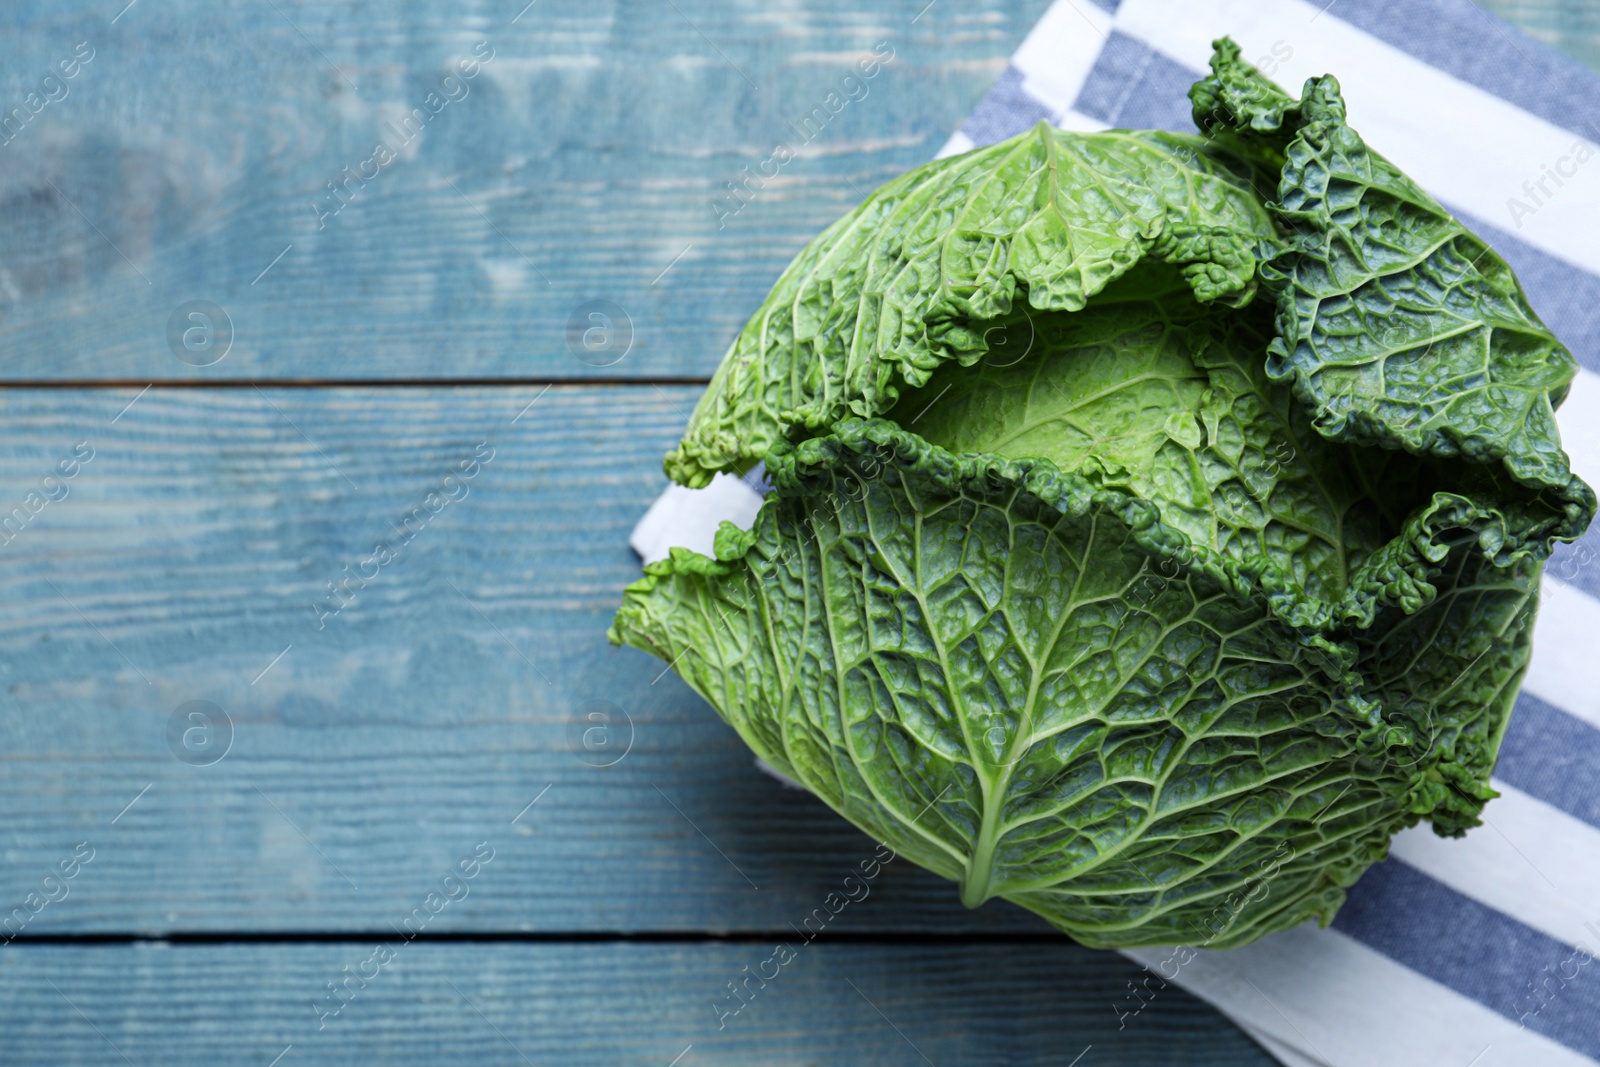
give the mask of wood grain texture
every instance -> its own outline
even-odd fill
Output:
[[[440,1064],[509,1065],[814,1065],[1056,1067],[1119,1064],[1172,1067],[1265,1067],[1274,1061],[1203,1005],[1173,987],[1158,989],[1140,1013],[1120,1021],[1112,1007],[1144,972],[1121,958],[1063,944],[1045,947],[800,945],[768,985],[752,979],[747,1006],[726,1019],[728,983],[758,969],[774,952],[771,944],[703,945],[465,945],[397,942],[392,963],[362,967],[374,944],[11,947],[0,951],[0,1001],[7,1005],[6,1062],[13,1065],[99,1063],[239,1065],[263,1067],[291,1045],[280,1066],[310,1063],[435,1067]],[[311,1006],[346,966],[374,977],[331,1017]]]
[[[1484,9],[1517,26],[1521,30],[1592,68],[1600,68],[1600,8],[1580,0],[1479,0]]]
[[[447,930],[780,930],[800,921],[874,849],[867,839],[815,801],[760,774],[739,738],[657,660],[603,639],[623,587],[640,573],[627,531],[664,484],[658,459],[682,425],[694,390],[640,385],[628,388],[152,389],[119,416],[138,391],[0,391],[0,519],[83,441],[95,454],[0,550],[0,840],[0,905],[18,903],[79,840],[98,850],[65,900],[40,912],[26,932],[379,931],[411,910],[466,849],[486,839],[501,855],[468,900],[439,920]],[[871,899],[840,918],[844,930],[1043,930],[1042,924],[1006,903],[965,912],[951,885],[901,863],[887,867]],[[232,750],[212,767],[180,763],[169,746],[168,724],[182,704],[213,701],[233,722]],[[612,767],[586,765],[570,725],[595,700],[622,709],[632,721],[632,751]],[[475,449],[491,458],[407,543],[395,529]],[[329,617],[327,583],[358,571],[379,540],[400,554]]]
[[[184,1],[137,4],[111,26],[116,4],[12,13],[0,45],[0,110],[16,105],[82,41],[95,55],[0,153],[0,380],[549,378],[706,376],[794,252],[879,183],[931,158],[985,91],[1048,0],[974,0],[960,4],[891,0],[864,11],[848,0],[816,0],[775,8],[758,0],[540,1],[514,19],[525,0],[359,5],[323,0],[237,5]],[[821,104],[881,41],[895,58],[860,86],[794,160],[730,219],[709,206],[783,142],[799,145],[788,125]],[[199,299],[224,307],[234,327],[231,351],[213,367],[193,368],[170,351],[166,324],[179,305]],[[631,318],[632,349],[613,366],[593,367],[569,350],[567,324],[577,306],[607,299]],[[482,41],[494,56],[407,141],[392,130]],[[384,166],[361,167],[382,139],[399,157]],[[595,360],[619,355],[620,335]]]
[[[781,936],[823,904],[874,846],[812,799],[774,785],[709,709],[648,657],[602,643],[621,585],[638,573],[625,534],[664,483],[657,466],[698,392],[675,387],[480,389],[477,388],[0,391],[0,519],[23,507],[0,552],[0,919],[63,883],[44,881],[84,841],[95,853],[0,952],[0,1060],[18,1063],[271,1064],[348,1063],[647,1063],[710,1063],[1039,1064],[1266,1064],[1269,1060],[1215,1012],[1170,988],[1120,1031],[1115,1008],[1135,970],[1117,956],[1075,948],[1002,901],[967,913],[949,885],[897,862],[828,925],[832,935],[926,937],[929,943],[815,943],[722,1032],[712,1003]],[[314,0],[235,6],[149,0],[133,5],[47,5],[9,12],[0,44],[0,111],[14,107],[82,40],[96,56],[0,153],[0,382],[704,377],[794,250],[878,183],[929,158],[982,94],[1048,0],[941,2],[891,0],[865,12],[842,0],[574,4],[571,0],[361,5]],[[320,1033],[310,1001],[421,907],[480,841],[496,850],[464,896],[428,919],[429,934],[591,936],[662,930],[689,942],[415,941]],[[708,201],[755,163],[880,39],[897,58],[774,183],[719,229]],[[319,223],[310,202],[481,40],[496,57],[347,207]],[[483,440],[496,457],[322,630],[312,606]],[[597,298],[621,305],[633,325],[628,356],[602,368],[573,355],[566,328],[576,306]],[[167,320],[192,299],[223,305],[236,335],[224,360],[197,369],[172,353]],[[1591,14],[1555,0],[1486,0],[1489,7],[1582,59],[1596,56]],[[182,763],[168,746],[168,720],[191,700],[215,701],[233,722],[232,749],[212,766]],[[579,759],[569,725],[594,700],[625,708],[634,728],[627,757],[604,769]],[[29,944],[26,938],[212,932],[268,941]],[[65,483],[43,482],[81,441],[95,456]]]

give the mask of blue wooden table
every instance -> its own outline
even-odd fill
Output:
[[[0,46],[0,526],[0,1060],[8,1064],[1070,1064],[1268,1064],[1267,1056],[1211,1009],[1172,989],[1123,1027],[1114,1008],[1138,970],[1116,955],[1077,948],[1001,901],[968,913],[949,884],[894,861],[809,944],[795,932],[876,849],[819,803],[760,774],[731,730],[656,661],[602,639],[622,587],[638,573],[626,533],[664,483],[658,464],[728,342],[796,249],[880,182],[931,157],[1002,68],[1046,0],[893,0],[862,11],[845,0],[397,3],[103,1],[10,7]],[[753,192],[742,177],[874,49],[883,65],[775,179]],[[1550,0],[1507,11],[1584,55],[1594,34]],[[599,309],[610,332],[583,336]]]

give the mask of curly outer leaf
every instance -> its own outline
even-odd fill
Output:
[[[1413,779],[1405,802],[1413,812],[1425,813],[1437,833],[1456,837],[1477,824],[1484,802],[1498,795],[1488,782],[1530,656],[1540,565],[1526,556],[1500,567],[1484,552],[1457,549],[1433,574],[1437,595],[1413,614],[1384,616],[1356,637],[1368,694],[1381,711],[1383,736],[1394,747],[1392,760],[1423,771]],[[1425,769],[1415,753],[1432,753],[1437,761]]]
[[[1519,483],[1545,493],[1564,538],[1580,534],[1595,511],[1594,493],[1570,471],[1556,428],[1554,409],[1577,372],[1575,360],[1538,319],[1505,261],[1350,129],[1337,82],[1330,76],[1308,81],[1301,101],[1293,102],[1240,57],[1236,46],[1223,40],[1212,60],[1213,75],[1191,90],[1197,125],[1228,131],[1237,142],[1284,158],[1276,203],[1267,205],[1286,240],[1262,266],[1262,277],[1278,299],[1277,337],[1268,348],[1267,374],[1292,382],[1299,397],[1313,412],[1319,431],[1332,439],[1502,467]]]
[[[928,868],[960,882],[969,905],[998,894],[1033,909],[1087,945],[1124,946],[1204,939],[1221,947],[1334,912],[1347,885],[1384,852],[1391,833],[1438,809],[1454,828],[1482,804],[1488,765],[1461,756],[1499,723],[1465,686],[1446,731],[1425,734],[1382,719],[1365,683],[1323,668],[1261,597],[1238,587],[1216,560],[1199,560],[1143,597],[1135,590],[1184,553],[1187,539],[1127,490],[1038,461],[949,453],[884,421],[856,422],[768,458],[776,488],[748,535],[727,528],[715,562],[677,552],[630,588],[611,635],[670,660],[765,760],[810,788],[847,818]],[[1438,629],[1469,597],[1464,586],[1436,601],[1414,631],[1395,631],[1363,654],[1385,672],[1409,650],[1409,635]],[[1529,599],[1535,566],[1495,588],[1512,617]],[[1271,866],[1271,892],[1240,891]],[[1526,633],[1501,628],[1515,658]]]
[[[1019,288],[1033,309],[1075,310],[1146,257],[1178,264],[1198,299],[1236,306],[1247,303],[1256,290],[1256,247],[1274,231],[1249,187],[1247,168],[1213,151],[1197,138],[1143,132],[1067,133],[1042,124],[1009,141],[920,167],[883,187],[803,249],[730,349],[693,415],[682,443],[666,460],[667,474],[684,485],[703,486],[717,470],[748,470],[790,427],[819,430],[848,415],[877,415],[893,403],[902,384],[919,385],[943,362],[972,363],[990,344],[981,322],[1010,313]]]

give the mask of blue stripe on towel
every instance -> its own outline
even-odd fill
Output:
[[[1454,77],[1482,89],[1563,128],[1600,140],[1600,84],[1592,71],[1538,43],[1469,2],[1458,0],[1343,0],[1331,15]]]
[[[1600,1056],[1600,961],[1586,960],[1571,947],[1451,889],[1395,859],[1372,866],[1352,890],[1332,926],[1382,954],[1543,1035],[1590,1056]],[[1592,902],[1600,920],[1600,903]],[[1594,952],[1599,939],[1588,946]]]
[[[1073,108],[1079,113],[1114,127],[1133,129],[1161,129],[1192,133],[1194,128],[1187,92],[1199,75],[1158,53],[1143,43],[1118,31],[1113,31],[1081,89]]]
[[[1596,522],[1577,542],[1557,544],[1546,567],[1545,574],[1580,590],[1592,597],[1600,600],[1600,522]]]
[[[1018,68],[1008,65],[962,126],[962,131],[979,147],[997,143],[1025,131],[1041,120],[1051,121],[1055,118],[1044,105],[1022,89],[1023,74]]]
[[[1496,778],[1576,818],[1600,828],[1600,731],[1525,691],[1519,695],[1495,769]],[[1596,916],[1600,920],[1600,900],[1593,903]]]

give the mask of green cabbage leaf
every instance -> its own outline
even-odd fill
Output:
[[[1256,293],[1256,245],[1274,233],[1268,215],[1250,189],[1250,167],[1210,149],[1201,138],[1138,130],[1074,135],[1040,124],[1022,137],[917,169],[883,187],[811,243],[782,274],[762,308],[735,340],[694,413],[682,443],[666,460],[667,474],[685,485],[704,486],[717,471],[745,471],[792,427],[823,428],[848,415],[874,415],[893,403],[902,384],[918,384],[947,360],[969,365],[986,352],[994,333],[983,321],[1010,313],[1020,289],[1032,308],[1073,311],[1147,257],[1178,264],[1198,300],[1245,304]]]

